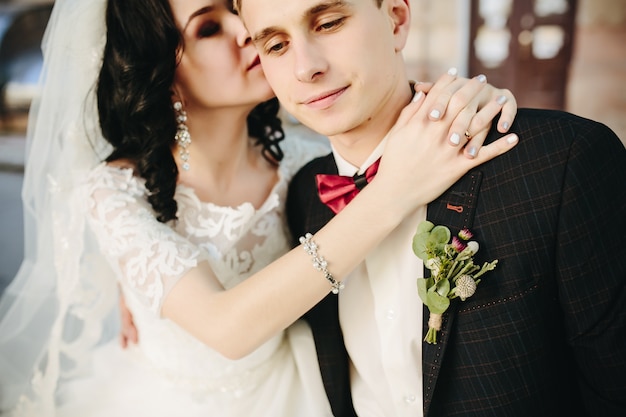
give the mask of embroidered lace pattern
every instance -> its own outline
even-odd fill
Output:
[[[223,207],[200,201],[192,189],[179,184],[175,195],[178,205],[178,221],[164,224],[157,221],[146,198],[147,192],[143,180],[133,175],[131,170],[99,165],[89,177],[89,202],[90,224],[104,253],[119,280],[141,336],[140,349],[149,366],[175,383],[201,391],[228,391],[238,395],[255,386],[271,368],[270,364],[279,356],[283,335],[279,334],[242,361],[230,361],[203,345],[173,323],[159,317],[163,299],[185,273],[202,261],[208,261],[221,284],[226,288],[232,287],[289,250],[289,241],[285,224],[284,205],[288,181],[303,162],[321,153],[324,148],[293,144],[285,152],[287,156],[279,168],[279,179],[263,204],[258,209],[248,202],[236,207]]]

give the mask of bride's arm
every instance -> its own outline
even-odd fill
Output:
[[[448,141],[449,129],[458,112],[449,109],[439,122],[428,121],[427,110],[435,98],[429,95],[426,101],[423,95],[404,109],[392,131],[377,176],[350,204],[314,236],[314,240],[319,246],[319,254],[328,260],[328,269],[339,282],[389,233],[416,207],[427,204],[438,196],[470,169],[512,148],[517,140],[512,134],[482,148],[475,159],[465,158],[462,147],[450,146]],[[331,286],[322,273],[313,268],[311,257],[299,246],[232,289],[224,291],[206,262],[186,273],[164,299],[161,312],[164,317],[170,318],[203,342],[230,358],[240,358],[251,352],[275,334],[291,324],[330,292]],[[477,93],[479,89],[473,84],[467,89]]]
[[[451,135],[455,134],[465,142],[463,136],[464,131],[474,132],[472,140],[464,144],[464,153],[467,157],[471,147],[475,147],[480,153],[480,148],[495,116],[501,114],[498,125],[498,131],[505,133],[511,125],[517,110],[516,100],[509,90],[496,88],[477,77],[470,79],[455,76],[455,71],[451,70],[440,78],[436,88],[434,83],[417,83],[414,89],[428,94],[429,101],[423,103],[424,111],[428,114],[428,118],[433,121],[441,120],[450,125],[448,135],[449,144],[453,146],[462,146],[450,142]],[[137,331],[132,320],[132,315],[123,302],[123,294],[120,309],[123,320],[120,334],[121,344],[125,347],[128,342],[137,343],[138,339]],[[422,101],[411,105],[403,115],[405,119],[399,121],[395,128],[404,127],[409,120],[415,122],[416,117],[409,117],[420,108]],[[185,312],[184,308],[177,313],[178,307],[170,306],[171,299],[167,304],[173,315],[181,315],[180,324],[184,322]],[[237,333],[239,327],[228,325],[223,331],[230,329]],[[223,340],[232,340],[233,336],[224,335]],[[387,150],[386,159],[392,159],[391,152]],[[319,272],[318,280],[325,282]],[[310,268],[310,259],[304,263]],[[472,100],[468,98],[479,91]],[[325,253],[327,248],[319,249]],[[432,186],[436,187],[437,183],[432,182]],[[351,253],[358,253],[352,248]],[[432,117],[435,113],[439,117]],[[233,304],[238,305],[236,299]],[[343,255],[339,252],[336,256]],[[202,276],[202,271],[197,273]]]

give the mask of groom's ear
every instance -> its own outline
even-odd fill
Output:
[[[411,22],[410,9],[409,0],[387,0],[385,5],[384,3],[382,7],[386,7],[386,11],[389,15],[394,37],[394,47],[396,52],[400,52],[404,49],[407,40]]]

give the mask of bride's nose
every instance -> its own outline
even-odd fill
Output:
[[[246,32],[244,36],[240,38],[239,37],[238,44],[241,48],[242,47],[246,46],[251,43],[251,38],[247,32]]]
[[[238,21],[236,31],[237,29],[237,45],[240,47],[244,47],[251,43],[251,37],[248,32],[247,30],[239,18],[237,17]]]

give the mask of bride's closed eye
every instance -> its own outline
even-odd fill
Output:
[[[221,29],[221,25],[215,21],[209,20],[202,23],[199,27],[197,33],[197,38],[203,38],[210,37],[218,33]]]

